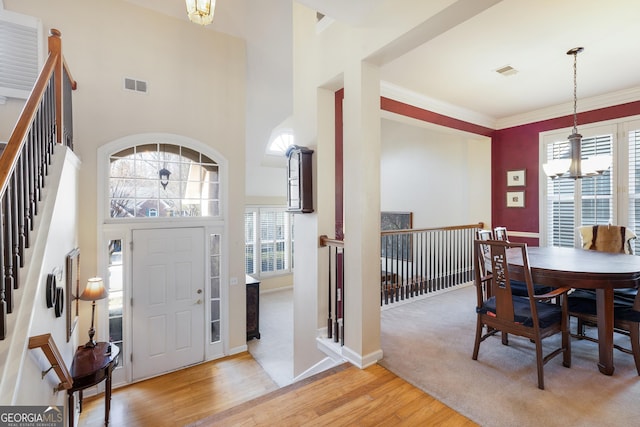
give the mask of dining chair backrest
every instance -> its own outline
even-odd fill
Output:
[[[494,228],[494,234],[495,240],[506,241],[510,240],[508,239],[507,228],[503,226],[499,226]]]
[[[632,241],[636,238],[635,232],[624,226],[612,225],[590,225],[588,226],[582,226],[578,228],[581,237],[583,249],[605,252],[633,254],[634,253]]]
[[[535,295],[526,243],[512,243],[507,241],[489,240],[474,240],[474,263],[477,303],[476,307],[477,319],[475,344],[472,359],[477,360],[481,342],[500,331],[502,338],[502,344],[508,345],[508,335],[512,334],[526,338],[535,343],[538,378],[538,387],[544,390],[543,366],[546,361],[558,354],[563,354],[563,365],[569,368],[571,361],[567,306],[564,299],[569,288],[558,288],[544,295]],[[542,339],[557,333],[562,333],[562,342],[560,346],[543,357]],[[491,273],[483,280],[479,263],[482,258],[478,255],[482,250],[483,245],[489,247],[489,254]],[[514,295],[512,291],[512,282],[518,279],[525,283],[527,291],[525,296]],[[514,270],[509,265],[512,257],[522,259],[522,269],[516,279]],[[552,304],[543,301],[558,297],[558,304]],[[482,335],[486,327],[487,333]]]
[[[490,281],[490,296],[495,297],[496,311],[496,318],[513,322],[513,293],[511,287],[513,279],[511,271],[507,268],[510,257],[517,256],[521,256],[523,261],[523,277],[519,278],[525,285],[529,295],[534,295],[533,282],[528,260],[527,245],[524,243],[516,243],[494,240],[490,240],[483,242],[476,242],[477,247],[476,251],[481,251],[483,245],[489,249],[489,260],[490,270],[493,276]],[[533,318],[536,314],[536,306],[532,302],[531,312]],[[478,305],[486,302],[479,300]],[[508,253],[508,249],[514,249]]]
[[[480,276],[480,281],[487,281],[490,276],[490,264],[489,248],[486,244],[481,244],[478,251],[476,253],[478,269]],[[493,230],[480,229],[476,231],[476,240],[483,242],[493,240]]]
[[[481,240],[494,240],[493,231],[488,229],[478,229],[480,230],[476,230],[476,239]]]

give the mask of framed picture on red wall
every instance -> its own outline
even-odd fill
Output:
[[[506,206],[516,208],[525,208],[525,191],[507,191],[506,194]]]
[[[526,169],[521,170],[515,170],[507,171],[507,186],[526,186]]]

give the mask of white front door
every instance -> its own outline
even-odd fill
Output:
[[[145,378],[181,368],[204,360],[205,328],[204,292],[205,280],[205,259],[204,228],[175,228],[173,229],[155,229],[133,230],[132,273],[132,372],[133,380]]]

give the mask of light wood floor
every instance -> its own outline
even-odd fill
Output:
[[[110,425],[114,427],[195,425],[200,426],[293,426],[356,425],[361,426],[390,425],[420,426],[429,425],[452,426],[477,426],[473,422],[378,365],[362,370],[347,364],[310,378],[279,389],[248,352],[237,355],[199,365],[114,390],[112,395]],[[104,396],[100,395],[85,400],[79,422],[79,427],[102,426],[104,421]]]

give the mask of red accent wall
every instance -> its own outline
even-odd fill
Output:
[[[562,117],[494,131],[492,141],[492,224],[506,226],[508,230],[539,233],[539,133],[555,129],[573,126],[573,115],[567,115]],[[640,114],[640,101],[589,111],[578,114],[578,131],[581,125]],[[506,174],[508,170],[526,169],[525,208],[506,208]],[[512,239],[516,241],[525,241],[530,244],[537,245],[538,239]],[[508,188],[518,190],[517,186]]]
[[[343,187],[343,111],[344,89],[341,89],[335,92],[334,101],[335,127],[335,238],[341,241],[344,237],[344,210]]]
[[[381,97],[381,109],[387,111],[413,118],[427,122],[436,124],[459,130],[490,137],[494,131],[492,129],[474,124],[426,110],[388,98]]]
[[[539,132],[573,126],[573,118],[571,114],[560,117],[499,130],[495,130],[446,116],[381,96],[380,105],[383,110],[432,123],[492,138],[491,150],[492,224],[504,226],[513,231],[539,233]],[[640,115],[640,100],[610,107],[578,113],[578,131],[581,125],[637,115]],[[525,208],[506,208],[506,171],[526,169]],[[336,141],[342,143],[342,101],[345,91],[342,89],[336,93]],[[537,238],[516,238],[510,240],[527,243],[534,246],[539,243]],[[336,217],[340,218],[342,206],[342,198],[336,201]],[[336,191],[341,190],[341,177],[336,177]],[[343,224],[337,224],[337,233]],[[519,187],[510,187],[515,190]]]

